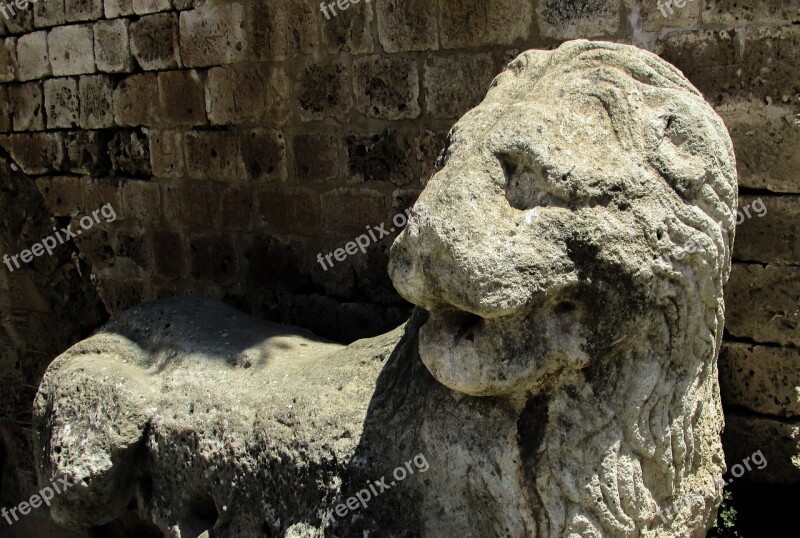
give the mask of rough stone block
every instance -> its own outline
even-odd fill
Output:
[[[103,0],[64,0],[66,18],[66,22],[70,22],[96,20],[102,18],[103,14]],[[39,0],[43,2],[47,2],[50,0]]]
[[[175,279],[184,275],[185,271],[185,249],[183,239],[179,232],[154,228],[151,233],[151,243],[152,261],[151,265],[158,276],[169,279]]]
[[[132,70],[133,64],[131,53],[129,47],[129,33],[128,22],[125,18],[105,21],[98,21],[94,26],[94,48],[97,67],[99,71],[111,73],[128,72]]]
[[[412,147],[406,139],[394,130],[383,130],[373,134],[355,134],[346,136],[344,140],[348,155],[348,182],[355,184],[373,180],[378,181],[389,181],[397,185],[403,185],[410,182],[414,179]]]
[[[208,71],[205,98],[209,119],[212,124],[255,124],[264,122],[267,116],[267,94],[265,87],[267,80],[272,79],[267,68],[261,67],[249,66],[247,67],[214,67]]]
[[[182,177],[185,172],[185,168],[183,150],[183,136],[179,131],[163,130],[150,130],[150,143],[152,172],[155,177],[162,178],[169,178]]]
[[[363,233],[366,226],[376,226],[384,223],[389,216],[386,196],[380,192],[368,189],[353,189],[342,188],[324,193],[320,196],[323,221],[325,228],[342,233]]]
[[[49,31],[47,38],[49,57],[53,76],[66,76],[95,73],[95,69],[93,29],[91,25],[72,25],[54,28]]]
[[[800,425],[771,419],[766,417],[748,417],[729,413],[725,418],[725,429],[723,433],[723,444],[728,467],[738,464],[760,449],[768,464],[759,470],[751,464],[752,469],[746,475],[748,480],[784,484],[800,483]]]
[[[736,0],[705,0],[702,15],[702,22],[707,25],[734,26],[755,22],[761,24],[773,24],[777,25],[800,22],[800,5],[790,0],[762,0],[758,2],[743,2]]]
[[[312,233],[320,228],[320,202],[319,195],[314,191],[307,189],[290,189],[266,188],[258,192],[260,216],[268,230],[280,233],[297,233],[308,234]]]
[[[206,179],[237,182],[245,180],[245,168],[238,133],[217,131],[196,131],[185,134],[185,152],[188,176],[194,179]]]
[[[248,188],[229,188],[222,191],[221,208],[221,225],[223,229],[231,231],[251,231],[253,227],[253,218],[255,214],[254,206],[256,198],[252,190]]]
[[[110,168],[110,163],[107,146],[109,135],[101,131],[81,131],[69,131],[65,136],[65,145],[67,152],[67,159],[66,170],[73,173],[97,176],[107,174]]]
[[[0,143],[22,169],[25,174],[32,175],[37,175],[57,172],[62,169],[64,161],[64,153],[63,138],[61,133],[30,133],[9,135],[4,139],[0,137]]]
[[[9,14],[13,13],[7,20],[4,16],[0,16],[0,20],[5,27],[7,34],[22,34],[31,32],[35,27],[33,9],[30,9],[30,3],[23,9],[17,8],[14,1],[12,6],[7,9]],[[10,0],[7,0],[3,3],[7,5],[12,3]]]
[[[483,0],[440,0],[440,34],[442,47],[447,49],[486,46],[509,45],[518,40],[528,39],[533,16],[533,2],[521,2],[517,0],[494,0],[490,3]]]
[[[800,417],[800,350],[796,348],[785,348],[761,346],[729,342],[723,345],[719,360],[720,387],[724,404],[729,407],[742,407],[758,413],[784,417]]]
[[[152,173],[150,161],[150,152],[149,139],[146,131],[138,130],[122,130],[116,132],[109,143],[108,148],[112,170],[115,175],[125,177],[150,177]]]
[[[238,280],[238,255],[234,244],[229,234],[211,233],[210,234],[198,235],[189,238],[189,253],[190,273],[193,278],[224,284],[232,284]]]
[[[43,97],[41,87],[38,82],[27,82],[29,83],[17,84],[8,86],[8,93],[12,108],[12,123],[14,131],[30,131],[41,130],[45,129],[44,118]]]
[[[50,76],[51,70],[47,46],[47,31],[40,31],[21,36],[17,42],[17,59],[19,63],[19,79],[23,81],[38,79]]]
[[[739,209],[741,217],[741,224],[737,225],[733,255],[735,260],[793,265],[800,265],[800,196],[760,196],[744,195],[739,197]]]
[[[488,89],[491,82],[497,73],[491,53],[484,54],[462,55],[430,58],[426,60],[424,70],[425,100],[427,113],[433,118],[442,119],[457,119],[480,102]]]
[[[783,345],[800,346],[800,277],[800,267],[783,267],[774,265],[734,264],[726,290],[726,331],[737,337],[748,338],[760,343],[777,343]]]
[[[637,0],[633,2],[626,0],[626,4],[638,7],[643,31],[656,33],[666,28],[677,28],[686,29],[698,27],[702,2],[698,0],[686,0],[680,8],[680,3],[670,2],[663,0]]]
[[[736,101],[716,108],[725,122],[735,147],[740,186],[758,189],[767,189],[775,192],[800,193],[800,114],[796,107],[773,105],[767,106],[763,102],[749,101]]]
[[[101,277],[97,279],[97,291],[109,315],[114,316],[153,297],[148,294],[148,286],[143,280],[136,278],[103,278]]]
[[[8,86],[0,85],[0,132],[7,132],[11,131],[13,127],[12,118],[12,109],[10,99],[8,95]]]
[[[300,118],[304,121],[320,120],[331,117],[345,123],[353,103],[351,92],[351,81],[350,72],[344,60],[333,60],[309,65],[303,68],[295,85]]]
[[[79,78],[80,122],[81,129],[101,129],[113,127],[114,123],[113,108],[113,91],[111,79],[105,75],[97,75],[93,76],[84,76]]]
[[[608,36],[616,34],[620,27],[622,8],[622,2],[618,0],[579,0],[568,2],[561,0],[542,0],[539,4],[537,11],[540,31],[543,36],[562,40],[569,39]]]
[[[285,181],[287,177],[285,151],[285,139],[281,132],[263,128],[257,128],[241,132],[241,146],[246,174],[246,179],[260,182]]]
[[[140,67],[145,70],[159,70],[174,69],[180,65],[180,58],[178,32],[178,21],[177,14],[171,13],[159,13],[152,15],[145,16],[137,21],[130,24],[129,32],[130,38],[130,50]]]
[[[388,57],[380,56],[372,56],[355,60],[353,64],[356,109],[367,117],[387,120],[412,119],[420,116],[421,108],[419,101],[420,85],[417,62],[410,58],[393,55]]]
[[[122,186],[123,210],[126,217],[134,219],[141,223],[151,224],[160,221],[161,209],[160,194],[158,184],[150,181],[127,181]]]
[[[114,90],[113,96],[114,108],[114,120],[117,125],[124,126],[155,125],[159,120],[158,108],[159,102],[158,78],[156,73],[143,73],[130,76],[120,82]]]
[[[237,3],[204,6],[191,11],[180,12],[180,48],[185,67],[200,67],[241,62],[246,59],[248,46],[246,27],[252,22],[246,19],[244,7]]]
[[[144,15],[164,11],[168,11],[171,7],[170,0],[132,0],[133,12],[138,15]]]
[[[425,0],[383,0],[376,3],[378,35],[384,51],[390,53],[412,51],[429,51],[438,49],[438,3]]]
[[[204,86],[196,71],[192,70],[178,71],[162,72],[158,74],[158,84],[160,108],[163,112],[161,118],[162,122],[170,126],[187,126],[202,125],[206,123],[205,100]]]
[[[335,17],[320,22],[322,34],[322,43],[326,51],[331,52],[335,51],[348,53],[353,55],[373,53],[374,49],[372,34],[373,22],[375,17],[372,3],[361,2],[357,9],[349,9],[341,12]]]
[[[311,134],[301,134],[295,136],[292,141],[295,174],[298,180],[303,183],[315,183],[335,180],[344,175],[343,156],[344,149],[339,138],[331,135]]]
[[[0,83],[11,82],[17,79],[17,38],[0,39]],[[30,80],[28,79],[20,79],[21,80]]]
[[[247,3],[247,15],[248,25],[246,29],[249,46],[246,51],[247,56],[256,61],[264,61],[283,60],[303,55],[308,55],[319,49],[319,32],[318,25],[325,22],[319,10],[318,4],[309,2],[287,2],[280,4],[265,2]]]
[[[47,119],[47,128],[52,129],[77,127],[79,123],[79,109],[78,86],[77,80],[73,78],[58,78],[56,79],[49,79],[44,81],[44,100]]]
[[[35,3],[33,10],[34,22],[37,28],[49,27],[61,25],[67,22],[65,0],[40,0]]]
[[[112,19],[133,14],[133,0],[104,0],[104,11],[107,19]]]
[[[161,190],[164,216],[177,224],[194,229],[214,229],[219,227],[220,203],[220,195],[218,185],[210,182],[171,182],[161,185]]]
[[[82,181],[84,188],[84,192],[86,203],[86,207],[93,209],[100,208],[107,203],[111,204],[117,215],[117,220],[122,220],[125,218],[121,194],[121,182],[118,180],[107,178],[102,179],[86,178]]]
[[[84,194],[81,178],[70,176],[57,176],[55,177],[41,177],[36,179],[36,185],[37,189],[43,197],[47,210],[55,216],[77,216],[86,213]]]
[[[422,186],[425,186],[437,169],[436,164],[437,160],[445,146],[447,138],[447,130],[424,130],[413,138],[413,146],[416,164],[416,172],[415,177],[418,177]]]

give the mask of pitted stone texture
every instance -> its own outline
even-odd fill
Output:
[[[66,22],[88,21],[102,18],[103,12],[103,0],[64,0]]]
[[[797,455],[800,454],[800,426],[796,421],[786,422],[765,417],[751,417],[729,414],[726,418],[724,441],[726,449],[725,456],[729,466],[739,463],[756,451],[761,450],[767,465],[762,469],[753,469],[747,473],[747,480],[784,484],[800,484],[800,460]]]
[[[19,63],[19,79],[24,81],[48,77],[51,73],[51,69],[47,47],[47,32],[44,31],[30,33],[20,37],[17,42],[17,60]]]
[[[0,83],[10,82],[17,79],[17,40],[14,38],[7,38],[5,39],[0,39]],[[24,79],[20,77],[20,80],[28,80],[28,78]]]
[[[56,26],[61,25],[67,22],[65,6],[65,0],[49,0],[45,1],[37,1],[33,8],[34,21],[37,28]]]
[[[52,70],[53,76],[65,76],[95,73],[95,65],[93,31],[92,25],[73,25],[57,27],[49,31],[47,38],[49,58]]]
[[[491,53],[476,55],[460,55],[430,58],[426,60],[424,68],[425,104],[427,112],[432,118],[443,119],[458,118],[480,102],[494,77],[496,73],[495,65]]]
[[[114,120],[117,126],[126,126],[153,125],[158,123],[160,117],[158,109],[154,105],[160,102],[159,97],[158,77],[156,73],[143,73],[130,76],[119,83],[113,91],[113,102]],[[142,106],[142,103],[147,103],[151,106]]]
[[[741,224],[736,228],[736,244],[733,255],[735,260],[778,264],[783,265],[800,265],[800,196],[756,196],[749,195],[740,197],[739,208]]]
[[[138,306],[54,361],[46,373],[34,409],[40,477],[87,477],[87,481],[53,500],[55,519],[83,527],[117,520],[132,500],[138,500],[139,516],[171,536],[382,536],[567,536],[702,536],[712,523],[720,500],[722,415],[715,366],[723,320],[722,287],[729,273],[731,241],[715,224],[735,221],[736,178],[732,146],[720,119],[681,73],[650,53],[622,45],[576,41],[552,51],[528,51],[510,64],[481,103],[453,127],[435,173],[416,202],[407,225],[391,249],[390,274],[398,291],[420,307],[405,326],[382,336],[341,348],[289,327],[263,324],[206,299],[176,299]],[[367,191],[269,188],[258,189],[256,207],[267,230],[291,235],[331,225],[362,233],[388,219],[390,194],[376,188],[352,210],[354,196]],[[221,188],[173,181],[162,186],[163,208],[168,220],[206,211],[187,243],[189,266],[163,269],[205,280],[234,282],[241,258],[229,236],[217,231]],[[239,162],[200,162],[214,150],[239,158],[238,132],[200,131],[185,135],[188,175],[235,176]],[[320,516],[417,455],[427,458],[424,472],[389,487],[359,511]],[[130,278],[128,294],[101,293],[111,313],[148,293],[140,280]],[[689,239],[707,247],[674,260]],[[116,237],[131,244],[126,259],[136,259],[136,234]],[[657,516],[667,508],[678,508],[673,519]],[[319,298],[303,308],[331,307]],[[362,267],[355,256],[347,267]]]
[[[68,128],[77,127],[79,115],[78,85],[77,79],[71,78],[58,78],[44,81],[44,100],[47,119],[47,129]]]
[[[102,72],[113,73],[128,72],[132,70],[133,64],[131,53],[129,47],[129,34],[128,21],[124,18],[107,21],[98,21],[94,26],[94,46],[97,69]]]
[[[417,62],[411,58],[396,55],[388,57],[372,56],[355,60],[353,66],[354,71],[355,99],[356,110],[368,117],[387,120],[412,119],[420,116],[421,110],[419,101],[420,85]]]
[[[375,16],[372,3],[361,2],[357,9],[347,9],[329,20],[325,20],[320,23],[322,35],[322,45],[327,50],[332,51],[336,50],[356,55],[373,53],[375,49],[372,35]]]
[[[176,14],[168,13],[160,13],[143,17],[129,26],[131,52],[139,66],[145,70],[161,70],[174,69],[180,65],[180,59],[178,29],[178,18]]]
[[[213,124],[252,124],[267,123],[280,126],[286,123],[288,119],[290,103],[288,79],[282,69],[265,66],[217,67],[208,70],[205,98],[209,121]]]
[[[543,36],[560,39],[571,39],[579,37],[596,37],[613,35],[618,31],[621,22],[622,2],[618,0],[540,0],[537,12],[540,30]]]
[[[785,417],[800,417],[800,351],[796,348],[782,348],[770,346],[759,346],[740,343],[725,343],[719,357],[720,386],[724,404],[729,407],[742,407],[761,414]]]
[[[449,49],[495,45],[509,45],[529,37],[533,16],[533,2],[516,0],[495,0],[488,2],[481,0],[440,0],[440,16],[439,30],[442,48]]]
[[[353,103],[350,68],[344,60],[334,60],[310,64],[301,70],[296,85],[296,102],[301,120],[306,121],[320,120],[331,117],[343,122],[347,121],[348,116]]]
[[[12,105],[12,123],[14,131],[30,131],[41,130],[45,129],[43,96],[41,86],[38,82],[30,82],[21,84],[8,86],[9,99]]]
[[[757,264],[735,264],[731,276],[729,284],[726,288],[727,318],[726,330],[736,337],[748,338],[760,343],[773,343],[800,346],[800,268],[771,265],[764,266]]]
[[[113,92],[112,83],[109,77],[105,75],[79,77],[80,125],[82,129],[101,129],[113,127],[114,123],[113,108]]]
[[[246,28],[249,23],[246,17],[245,7],[238,3],[211,5],[180,13],[180,44],[184,65],[188,67],[199,67],[242,62],[246,59],[248,43]]]
[[[107,19],[114,19],[119,17],[133,14],[133,0],[104,0],[104,12]]]
[[[378,33],[383,50],[389,53],[413,51],[427,51],[439,49],[438,39],[437,4],[426,0],[387,0],[376,3]]]
[[[724,26],[740,25],[746,23],[758,22],[760,24],[783,24],[800,22],[800,7],[795,2],[784,0],[765,0],[758,2],[743,2],[736,0],[707,0],[704,4],[702,19],[703,23]]]

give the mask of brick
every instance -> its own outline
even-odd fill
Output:
[[[111,161],[112,172],[116,175],[126,177],[150,177],[152,173],[150,161],[150,152],[149,139],[146,130],[122,130],[116,131],[108,146],[108,151]]]
[[[365,226],[372,226],[381,224],[386,221],[388,214],[385,195],[377,191],[364,189],[360,190],[344,188],[334,190],[324,193],[320,196],[323,221],[325,228],[341,233],[361,233],[365,230]]]
[[[124,19],[116,19],[107,21],[98,21],[94,26],[94,47],[97,69],[102,72],[113,73],[130,72],[134,66],[129,48],[129,34],[128,21]]]
[[[383,0],[376,3],[378,33],[383,50],[389,53],[413,51],[424,51],[437,50],[439,46],[438,42],[437,3],[426,0]]]
[[[113,95],[114,120],[117,125],[124,126],[155,125],[159,120],[158,104],[159,100],[157,73],[143,73],[130,76],[120,82],[114,90]]]
[[[760,196],[742,195],[739,199],[739,224],[736,228],[735,242],[733,255],[736,260],[777,264],[800,265],[800,196]]]
[[[800,425],[781,421],[767,417],[749,417],[730,413],[725,416],[725,428],[723,434],[723,446],[728,466],[738,464],[760,449],[767,464],[763,469],[757,469],[754,465],[746,475],[748,480],[763,482],[791,484],[800,482]]]
[[[344,175],[343,156],[344,149],[339,138],[331,135],[301,134],[294,137],[292,142],[294,161],[294,168],[298,181],[305,183],[315,183],[335,180]]]
[[[104,11],[106,19],[112,19],[133,14],[133,0],[104,0]]]
[[[54,28],[49,31],[47,38],[49,57],[53,76],[65,76],[95,73],[95,65],[93,45],[93,30],[91,25],[73,25]]]
[[[121,182],[118,180],[107,178],[102,179],[88,178],[83,181],[85,201],[87,208],[99,208],[108,203],[112,205],[117,215],[117,220],[123,220],[125,216],[122,202],[121,187]]]
[[[373,3],[361,2],[356,9],[351,8],[340,13],[336,16],[320,22],[322,33],[322,42],[326,51],[348,53],[353,55],[374,53],[374,47],[372,33],[373,22],[375,17]]]
[[[181,133],[177,131],[172,131],[152,130],[150,134],[151,162],[153,175],[160,178],[165,177],[174,178],[183,176],[185,172],[184,156],[183,151],[183,137]]]
[[[253,192],[249,189],[240,187],[225,189],[222,194],[221,207],[221,225],[223,229],[231,231],[251,231],[253,228],[253,222],[255,199]]]
[[[509,45],[518,40],[526,39],[529,33],[533,15],[533,2],[520,2],[516,0],[494,0],[490,3],[483,0],[440,0],[440,34],[442,47],[447,49],[484,46]]]
[[[426,93],[425,102],[426,109],[431,118],[444,119],[456,119],[481,102],[497,72],[492,56],[487,53],[483,54],[462,55],[428,58],[425,63],[423,79]]]
[[[190,272],[192,278],[211,281],[216,283],[227,284],[235,283],[238,279],[238,254],[230,236],[226,234],[216,233],[192,236],[189,240],[189,250]]]
[[[130,38],[130,50],[140,67],[145,70],[159,70],[174,69],[180,65],[180,56],[178,40],[178,22],[177,15],[172,13],[161,13],[142,17],[137,21],[130,24],[129,32]]]
[[[36,175],[57,172],[62,169],[64,161],[63,136],[59,133],[10,134],[6,139],[0,138],[0,143],[22,169],[25,174]]]
[[[220,189],[218,185],[210,182],[174,182],[167,184],[161,184],[161,190],[164,216],[171,221],[181,225],[195,229],[214,229],[219,227],[220,203]]]
[[[114,123],[113,106],[113,92],[111,79],[103,74],[93,76],[84,76],[79,78],[79,91],[80,111],[79,123],[82,129],[101,129],[113,127]]]
[[[133,12],[138,15],[144,15],[169,10],[171,7],[170,0],[132,0]]]
[[[373,180],[378,181],[390,181],[397,185],[403,185],[412,181],[414,177],[412,148],[409,142],[394,130],[386,129],[376,133],[347,135],[344,139],[348,154],[348,183],[355,184]]]
[[[420,85],[417,62],[413,59],[399,56],[371,56],[355,60],[353,65],[354,73],[355,103],[356,109],[367,117],[390,120],[411,119],[418,117],[422,113],[419,101]]]
[[[752,264],[736,263],[733,267],[730,278],[725,290],[726,314],[726,330],[733,336],[750,339],[760,343],[775,343],[783,345],[800,345],[800,311],[797,306],[800,302],[800,267],[785,267],[773,265],[764,266]]]
[[[78,87],[77,80],[73,78],[59,78],[44,80],[44,98],[48,129],[67,128],[77,127],[79,122],[79,110]]]
[[[185,151],[188,176],[194,179],[210,179],[218,181],[241,181],[245,179],[244,163],[238,133],[215,131],[197,131],[185,134]]]
[[[8,86],[0,85],[0,132],[8,132],[12,130],[12,107],[10,99],[8,95]]]
[[[31,131],[44,129],[44,118],[43,97],[41,87],[38,82],[30,82],[26,83],[13,85],[8,86],[8,93],[12,108],[12,117],[13,129],[16,131]]]
[[[175,279],[185,275],[185,249],[182,236],[178,232],[154,228],[151,233],[152,266],[158,276],[169,279]]]
[[[251,23],[245,18],[245,8],[240,4],[232,3],[223,5],[211,5],[180,13],[180,45],[184,66],[189,67],[201,67],[242,62],[246,59],[248,46],[246,27]]]
[[[310,121],[321,120],[329,117],[337,119],[342,122],[346,122],[353,104],[350,72],[344,60],[334,60],[311,64],[303,68],[295,86],[297,93],[297,103],[302,121]]]
[[[70,172],[78,174],[86,174],[95,176],[108,174],[110,167],[110,162],[108,154],[108,134],[100,131],[81,131],[69,131],[65,136],[65,145],[67,152],[67,161],[65,169]]]
[[[1,40],[0,41],[0,83],[5,82],[13,82],[17,77],[17,38],[6,38]]]
[[[65,0],[38,0],[34,6],[33,11],[35,27],[40,28],[62,25],[66,22],[66,15]]]
[[[772,105],[766,107],[763,102],[737,100],[718,107],[717,111],[726,123],[735,148],[740,187],[770,190],[774,192],[800,193],[800,144],[800,114],[797,107]]]
[[[206,123],[204,87],[196,71],[178,71],[162,72],[158,74],[158,81],[160,110],[162,110],[161,119],[170,126],[189,126],[202,125]]]
[[[710,25],[730,26],[756,22],[760,24],[783,24],[800,22],[800,7],[795,2],[784,0],[764,0],[757,2],[743,2],[736,0],[705,0],[702,16],[703,24]]]
[[[241,132],[241,140],[242,156],[247,179],[261,182],[286,181],[286,175],[285,140],[282,133],[264,128],[258,128]]]
[[[36,179],[36,185],[37,189],[42,196],[48,212],[56,216],[77,216],[86,212],[83,186],[80,178],[71,176],[57,176],[55,177],[42,177]]]
[[[265,83],[263,69],[258,67],[214,67],[208,71],[205,97],[209,120],[214,124],[248,124],[259,123],[264,120],[266,109]]]
[[[156,183],[148,181],[127,181],[122,186],[123,210],[126,217],[134,219],[141,223],[155,223],[160,220],[161,210],[161,206],[159,188]]]
[[[17,57],[19,64],[19,79],[25,81],[43,78],[51,75],[51,70],[47,46],[47,31],[38,31],[20,37],[17,43]]]
[[[261,218],[268,230],[280,233],[298,233],[309,234],[320,228],[320,200],[316,192],[306,189],[290,189],[266,188],[259,191],[258,196]]]
[[[739,343],[728,342],[723,345],[719,360],[719,373],[721,393],[725,407],[741,407],[757,413],[785,417],[800,417],[800,350],[796,348],[769,347]]]
[[[542,0],[539,4],[537,11],[540,33],[546,37],[564,40],[569,39],[608,36],[616,34],[620,26],[622,11],[622,2],[618,0],[579,0],[571,2],[565,2],[561,0]]]
[[[66,18],[66,22],[87,21],[100,19],[103,15],[103,0],[64,0]],[[40,0],[46,2],[50,0]]]
[[[279,4],[265,2],[247,3],[247,42],[249,46],[246,51],[248,57],[256,61],[278,61],[311,54],[319,49],[319,34],[318,25],[324,21],[320,14],[318,4],[307,2],[287,2]]]

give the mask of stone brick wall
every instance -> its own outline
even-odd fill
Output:
[[[726,446],[733,462],[761,448],[771,464],[749,478],[800,483],[800,425],[800,248],[798,244],[800,191],[800,0],[674,0],[666,17],[653,0],[376,0],[359,2],[327,19],[313,0],[38,0],[7,20],[0,14],[0,215],[0,254],[14,255],[59,227],[110,202],[119,219],[98,225],[74,241],[12,273],[0,266],[0,407],[0,495],[9,502],[31,488],[29,404],[41,373],[53,357],[115,313],[142,301],[184,293],[211,295],[260,317],[307,326],[340,341],[377,333],[401,322],[409,310],[392,289],[385,270],[390,237],[326,271],[316,261],[317,252],[328,253],[412,204],[429,175],[448,128],[483,96],[491,79],[519,50],[550,47],[576,37],[610,39],[651,49],[683,70],[724,117],[737,148],[742,204],[761,197],[769,215],[746,220],[738,229],[733,274],[728,289],[727,342],[719,364],[727,416]]]

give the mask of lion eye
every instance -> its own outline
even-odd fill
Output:
[[[503,172],[505,181],[505,195],[510,205],[516,209],[525,210],[541,206],[553,206],[566,207],[569,200],[567,194],[557,185],[565,179],[564,174],[558,174],[551,168],[546,166],[540,162],[533,155],[517,151],[503,151],[496,155]]]

